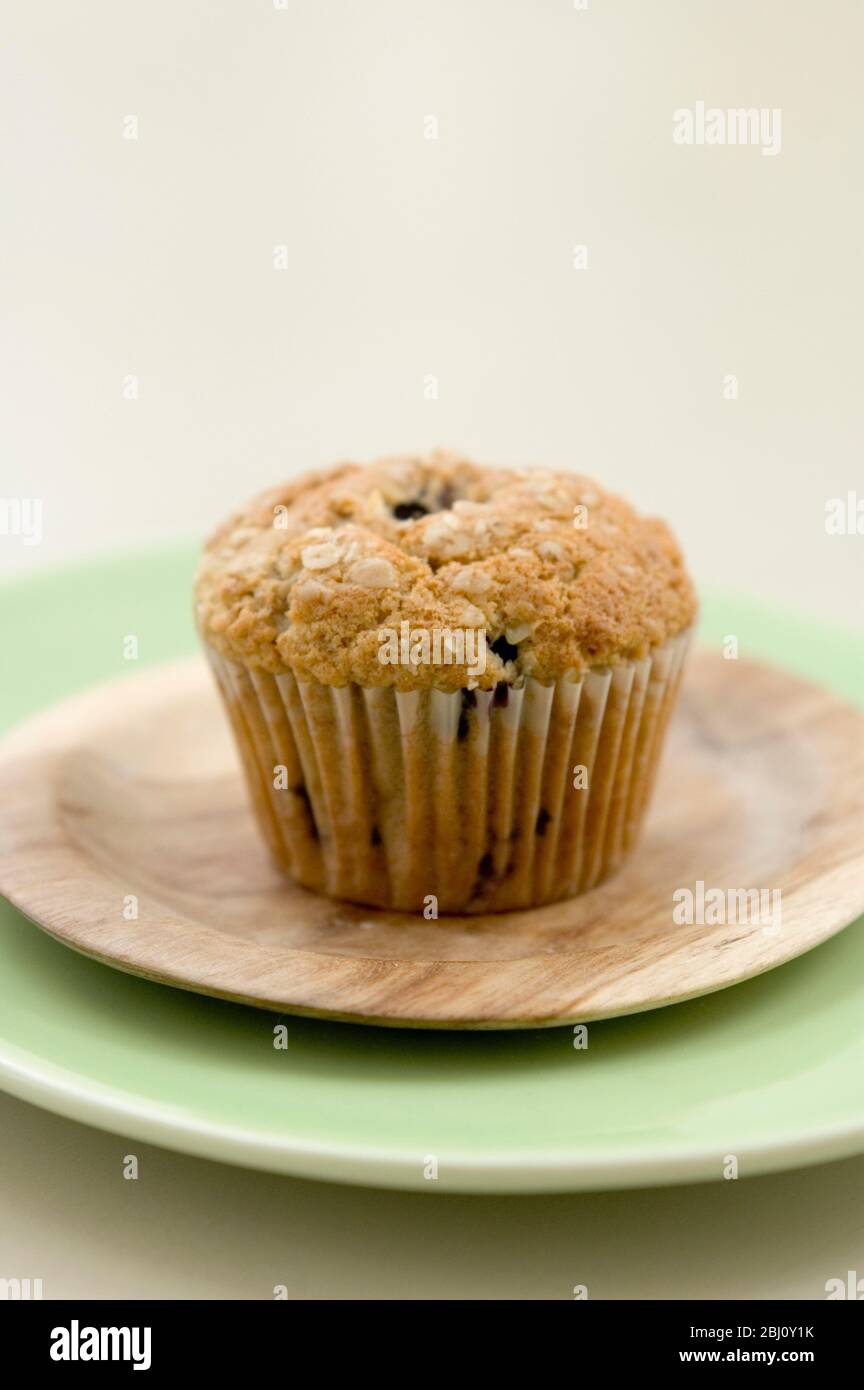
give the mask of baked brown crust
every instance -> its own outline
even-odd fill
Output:
[[[500,682],[519,684],[528,676],[545,683],[562,678],[580,679],[586,668],[638,658],[692,624],[698,604],[680,549],[663,520],[639,516],[630,505],[581,475],[479,466],[454,453],[438,451],[429,456],[386,458],[367,466],[349,463],[312,473],[261,494],[222,525],[208,540],[196,582],[196,615],[203,640],[245,666],[336,685],[489,689]],[[383,633],[464,633],[485,634],[483,670],[457,647],[443,662],[381,661]]]

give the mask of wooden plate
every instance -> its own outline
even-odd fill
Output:
[[[824,941],[864,911],[864,716],[831,694],[774,669],[701,651],[692,658],[643,842],[622,874],[583,897],[529,912],[427,920],[330,901],[287,883],[271,865],[252,821],[224,717],[202,661],[160,667],[99,687],[32,720],[0,742],[0,888],[15,905],[61,942],[117,968],[174,986],[278,1011],[397,1026],[452,1028],[519,1028],[585,1021],[641,1011],[711,992],[771,969]],[[675,924],[673,893],[713,889],[780,891],[782,921]]]

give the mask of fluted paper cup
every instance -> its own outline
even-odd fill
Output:
[[[279,866],[306,888],[360,904],[411,912],[476,913],[527,908],[586,892],[617,869],[634,845],[647,808],[690,637],[688,629],[640,660],[589,670],[581,681],[545,684],[529,679],[522,686],[450,693],[428,688],[405,694],[390,687],[333,686],[244,667],[209,646],[207,652],[233,728],[257,820]]]

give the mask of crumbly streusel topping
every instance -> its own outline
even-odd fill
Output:
[[[430,686],[448,690],[520,683],[527,675],[545,682],[564,677],[579,680],[585,668],[637,657],[692,624],[696,599],[679,547],[664,521],[639,516],[629,504],[578,474],[481,467],[456,454],[438,451],[430,456],[386,458],[369,465],[341,464],[265,492],[228,520],[208,541],[196,583],[197,619],[203,638],[222,653],[246,665],[334,684],[391,685],[407,690]],[[444,651],[466,660],[425,664],[417,633],[473,632],[485,669],[479,675],[473,646],[463,653],[445,638]],[[382,643],[389,632],[402,636],[401,655],[421,654],[415,664],[381,660]]]

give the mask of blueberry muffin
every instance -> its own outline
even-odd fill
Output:
[[[372,906],[436,915],[528,908],[586,891],[616,869],[633,845],[646,809],[696,610],[694,591],[677,544],[663,521],[638,515],[630,505],[577,474],[480,466],[452,453],[387,459],[365,466],[348,462],[261,494],[218,529],[206,545],[196,584],[196,621],[233,727],[258,821],[278,864],[306,888]]]

